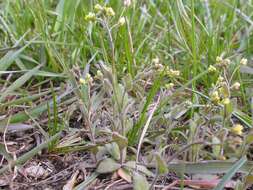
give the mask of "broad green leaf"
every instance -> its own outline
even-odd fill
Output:
[[[121,167],[121,165],[114,160],[110,158],[105,158],[107,159],[102,160],[99,164],[96,170],[96,172],[101,174],[114,172],[115,171]]]
[[[107,151],[115,160],[119,160],[120,158],[120,150],[118,145],[116,145],[118,144],[114,142],[112,143],[106,144],[105,147]]]
[[[227,181],[231,179],[238,170],[245,164],[247,160],[246,156],[243,157],[235,163],[223,177],[221,181],[219,183],[214,190],[223,190]]]
[[[149,190],[149,185],[145,176],[141,175],[136,172],[134,172],[133,179],[133,187],[134,185],[133,189],[136,190]]]

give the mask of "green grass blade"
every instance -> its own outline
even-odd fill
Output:
[[[152,102],[157,92],[162,84],[161,85],[161,80],[163,76],[163,72],[155,81],[148,95],[144,106],[141,113],[139,121],[137,123],[132,129],[129,133],[128,136],[128,140],[130,145],[133,145],[136,141],[139,134],[140,129],[143,127],[146,119],[146,113],[149,106]]]
[[[227,173],[235,163],[236,162],[228,161],[201,161],[203,162],[191,163],[187,162],[181,163],[170,163],[168,166],[169,171],[174,172],[192,174],[220,174]],[[237,172],[244,173],[248,173],[253,167],[253,162],[251,161],[247,161],[246,163],[237,170]]]
[[[213,189],[215,190],[223,190],[227,181],[231,179],[238,170],[245,164],[247,160],[246,156],[243,157],[234,164],[230,169],[223,177],[222,179],[216,187],[216,188]]]
[[[0,151],[1,155],[5,156],[4,157],[8,162],[13,160],[12,155],[6,151],[5,145],[1,143],[0,144]]]
[[[22,104],[27,102],[31,102],[46,95],[50,93],[50,91],[44,91],[46,92],[42,92],[38,94],[30,95],[32,96],[28,95],[12,101],[8,101],[8,102],[1,105],[2,108],[4,108],[8,106],[13,106]]]
[[[54,31],[57,32],[59,29],[62,23],[62,22],[64,15],[64,8],[65,0],[60,0],[58,4],[57,5],[56,9],[57,17],[56,22],[54,27]]]
[[[232,112],[232,115],[235,117],[247,126],[247,127],[252,128],[252,121],[251,117],[244,113],[238,110],[236,110]]]
[[[91,183],[96,179],[99,174],[95,172],[90,176],[83,182],[78,185],[78,186],[73,189],[75,190],[83,190],[84,189]]]
[[[47,109],[48,108],[47,103],[42,103],[42,104],[36,107],[26,111],[17,113],[18,114],[13,115],[10,119],[9,123],[21,123],[26,121],[31,118],[30,117],[30,116],[34,118],[38,117],[41,113],[45,112]],[[0,133],[5,131],[4,130],[7,122],[8,122],[8,118],[5,119],[0,121]],[[69,101],[65,104],[70,104],[75,101],[76,101],[76,98],[73,98],[66,101]]]
[[[38,71],[41,66],[40,64],[39,66],[38,66],[31,70],[26,73],[19,78],[13,83],[4,91],[0,97],[0,103],[3,102],[3,101],[6,97],[10,93],[14,91],[19,88],[24,84],[37,72],[38,72]]]
[[[26,45],[19,49],[15,51],[9,51],[5,56],[0,59],[0,71],[4,71],[8,69],[15,60],[16,59],[20,56],[20,54],[32,43],[30,42],[26,44]]]

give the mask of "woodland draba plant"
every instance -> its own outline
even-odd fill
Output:
[[[152,60],[155,69],[158,75],[154,74],[154,77],[160,76],[157,82],[154,82],[148,102],[142,111],[139,116],[139,120],[135,125],[131,124],[127,124],[130,118],[126,115],[134,104],[130,103],[134,100],[128,95],[135,84],[130,81],[134,80],[138,83],[137,79],[127,78],[123,81],[123,85],[118,82],[116,62],[113,34],[113,30],[124,25],[128,22],[126,18],[121,16],[116,24],[111,27],[110,26],[109,18],[115,16],[114,10],[109,7],[104,7],[97,4],[95,7],[96,13],[88,13],[85,18],[88,22],[100,23],[103,28],[106,32],[111,51],[110,55],[111,65],[111,69],[100,60],[99,67],[101,70],[96,71],[100,74],[101,81],[104,85],[104,91],[111,97],[113,110],[113,115],[112,134],[119,140],[98,148],[97,156],[100,161],[98,167],[97,172],[102,173],[106,173],[116,171],[126,171],[125,175],[132,175],[138,178],[137,172],[138,158],[136,162],[129,161],[134,164],[132,170],[124,167],[125,161],[127,159],[126,150],[129,140],[135,143],[141,128],[145,123],[146,113],[150,104],[158,91],[159,91],[162,84],[157,85],[162,79],[167,78],[167,82],[164,86],[166,90],[172,90],[172,93],[177,94],[174,83],[178,81],[174,79],[180,77],[180,71],[172,69],[160,63],[158,56]],[[239,65],[232,68],[230,68],[231,60],[217,57],[215,65],[210,65],[207,70],[207,71],[196,76],[193,81],[194,81],[208,74],[213,74],[217,76],[217,82],[212,87],[210,94],[211,105],[207,104],[205,109],[217,112],[217,107],[222,116],[221,128],[217,131],[215,136],[210,140],[215,144],[223,144],[213,146],[214,155],[216,159],[223,159],[227,148],[222,145],[226,142],[226,137],[229,131],[236,135],[241,135],[242,128],[237,124],[233,124],[231,117],[232,112],[234,111],[230,100],[231,98],[231,91],[240,89],[240,82],[235,82],[232,84],[234,74],[237,72],[241,65],[245,65],[247,61],[246,59],[242,59]],[[186,113],[188,109],[195,105],[192,103],[187,103],[186,110],[182,114]],[[111,158],[101,159],[106,152],[110,154]],[[165,167],[160,156],[156,161],[163,165],[158,167]],[[192,136],[196,136],[197,132],[197,129],[192,129]],[[86,80],[80,79],[81,84],[87,83]],[[192,151],[193,156],[195,150],[200,151],[193,146]],[[157,177],[155,177],[151,187],[155,184]],[[105,169],[109,163],[113,167]],[[145,137],[146,130],[143,135],[141,139]],[[164,172],[157,172],[156,176]],[[139,155],[140,151],[140,147],[137,152]],[[142,177],[142,182],[146,179]],[[128,139],[125,136],[129,134]],[[198,158],[195,156],[194,160]],[[219,137],[221,134],[222,138]],[[230,123],[232,123],[232,128]]]
[[[95,25],[102,24],[95,27],[100,27],[104,30],[110,47],[110,51],[109,63],[105,63],[99,60],[97,74],[93,80],[87,72],[85,79],[80,77],[79,81],[81,87],[80,92],[85,93],[83,96],[83,100],[85,109],[86,121],[90,121],[88,109],[93,107],[92,104],[87,104],[90,100],[89,90],[93,83],[99,82],[103,85],[97,89],[103,91],[109,98],[113,111],[111,129],[111,140],[113,142],[98,147],[95,153],[99,163],[96,171],[99,173],[107,173],[117,171],[129,177],[133,175],[134,177],[134,183],[138,184],[139,180],[135,180],[141,176],[135,172],[140,172],[150,176],[150,172],[143,166],[139,165],[139,160],[135,161],[128,160],[130,159],[126,157],[128,141],[129,139],[134,146],[139,134],[143,123],[146,117],[149,117],[150,122],[152,118],[152,115],[148,116],[147,115],[148,109],[152,103],[155,96],[162,84],[159,84],[161,79],[165,78],[169,79],[177,78],[180,74],[179,70],[175,70],[161,64],[158,58],[152,61],[155,65],[134,78],[127,74],[122,80],[122,84],[118,82],[114,42],[113,35],[113,31],[118,27],[127,27],[128,19],[122,16],[118,19],[117,23],[111,26],[110,18],[116,15],[111,7],[105,7],[98,4],[94,6],[96,13],[89,12],[85,17],[85,20]],[[136,90],[133,91],[134,87],[143,83],[145,83],[145,78],[149,79],[151,78],[155,80],[154,84],[152,82],[147,86],[152,86],[144,107],[137,119],[139,120],[136,125],[134,125],[131,111],[139,107],[142,108],[142,104],[136,104],[133,98],[128,93],[136,93]],[[91,139],[96,145],[96,137],[94,128],[90,127]],[[162,158],[157,154],[157,159],[159,167],[162,162]],[[167,88],[173,89],[173,82],[167,84]],[[104,158],[105,154],[110,154],[110,158]],[[157,175],[163,173],[161,169],[157,171]],[[140,93],[140,99],[141,98],[145,101],[141,91]],[[145,75],[150,71],[152,75]],[[128,133],[129,135],[128,140],[126,139]],[[110,62],[112,66],[107,66]],[[141,149],[138,149],[138,153],[140,153]],[[152,71],[155,67],[155,72]],[[96,79],[100,79],[97,82]],[[108,167],[109,164],[112,167]],[[141,178],[145,179],[144,176]]]
[[[239,82],[234,82],[233,78],[240,69],[241,66],[245,66],[247,63],[247,59],[243,58],[239,63],[232,62],[228,59],[224,59],[221,57],[217,57],[215,66],[209,66],[208,71],[213,73],[217,75],[217,80],[215,84],[213,84],[209,95],[210,100],[212,104],[208,106],[211,112],[215,110],[218,111],[219,116],[222,116],[221,122],[217,122],[218,126],[219,126],[213,138],[213,142],[221,143],[221,146],[215,146],[213,150],[216,158],[223,159],[227,158],[223,155],[230,155],[225,151],[231,152],[231,150],[235,152],[234,156],[239,157],[243,155],[242,151],[245,147],[245,143],[243,143],[240,139],[236,137],[235,139],[230,138],[230,134],[233,136],[242,136],[244,127],[240,124],[234,118],[237,106],[237,98],[232,95],[236,93],[235,92],[240,90],[241,86]],[[241,148],[237,149],[234,147],[238,146]]]

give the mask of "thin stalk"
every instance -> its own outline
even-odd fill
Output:
[[[193,79],[196,76],[197,72],[197,65],[198,67],[196,50],[196,45],[195,41],[196,43],[195,30],[195,17],[194,19],[195,14],[195,10],[194,8],[195,4],[194,0],[191,0],[191,22],[192,28],[191,35],[192,33],[191,38],[192,53],[193,63]],[[196,81],[193,81],[192,84],[192,89],[195,90],[196,88]],[[195,103],[195,95],[193,94],[192,98],[192,102]],[[193,115],[194,111],[193,107],[191,110],[191,116]]]
[[[115,61],[115,49],[112,35],[111,30],[109,27],[107,22],[106,19],[102,20],[103,19],[98,19],[102,25],[103,25],[107,32],[109,40],[109,44],[111,49],[111,53],[112,67],[112,72],[113,82],[112,80],[113,86],[113,90],[115,94],[115,100],[118,108],[117,110],[119,114],[119,117],[121,121],[122,129],[122,135],[125,135],[123,134],[125,130],[124,127],[124,123],[122,114],[122,110],[123,104],[124,96],[123,94],[122,100],[122,104],[120,104],[119,95],[118,97],[118,92],[117,87],[118,89],[117,80],[117,73]]]
[[[152,190],[154,186],[155,185],[157,180],[159,176],[157,167],[156,169],[156,173],[154,178],[150,186],[149,190]]]

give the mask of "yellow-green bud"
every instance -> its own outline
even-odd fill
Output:
[[[217,104],[218,102],[219,104],[220,98],[218,91],[215,91],[211,93],[210,97],[212,102]]]
[[[224,81],[224,77],[220,76],[219,75],[217,82],[220,83]]]
[[[160,61],[158,57],[157,57],[153,59],[152,58],[152,63],[157,64],[159,64]]]
[[[226,66],[230,65],[231,63],[232,62],[228,59],[226,59],[223,61]]]
[[[223,61],[222,57],[218,56],[216,58],[216,63],[221,63]]]
[[[96,17],[95,13],[91,12],[89,12],[88,15],[85,16],[85,20],[90,21],[95,21]]]
[[[100,4],[96,4],[95,7],[94,7],[97,12],[102,11],[104,10],[104,6],[103,8]]]
[[[222,102],[223,105],[227,105],[230,104],[230,99],[229,98],[225,98]]]
[[[80,84],[84,85],[85,83],[86,85],[86,80],[82,78],[79,79]]]
[[[224,97],[224,98],[228,98],[230,96],[230,92],[228,87],[225,82],[222,82],[220,83],[221,87],[220,86],[219,91],[220,95]]]
[[[100,79],[103,78],[103,73],[99,70],[98,69],[96,75],[98,79],[99,77]]]
[[[231,132],[237,135],[242,135],[243,126],[239,124],[235,124],[231,129]]]
[[[89,73],[87,73],[85,79],[88,83],[92,83],[93,81],[93,79]]]
[[[193,104],[190,100],[187,100],[185,103],[186,105],[191,107]]]
[[[208,72],[211,73],[213,73],[217,71],[217,70],[214,66],[210,65],[208,68]]]
[[[110,7],[105,7],[105,12],[107,16],[115,16],[115,14],[114,10]]]
[[[180,71],[178,70],[169,69],[167,72],[168,75],[172,77],[176,77],[180,75]]]
[[[156,64],[155,65],[155,69],[162,70],[164,67],[162,64],[158,63]]]
[[[174,87],[174,83],[168,83],[170,84],[166,84],[165,87],[168,89],[172,89]]]

